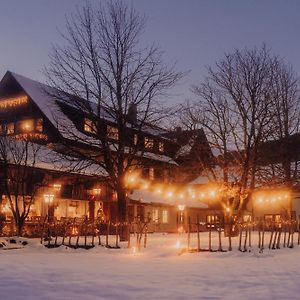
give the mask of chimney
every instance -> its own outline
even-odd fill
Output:
[[[137,123],[137,105],[133,103],[132,102],[129,106],[128,111],[127,118],[130,123],[135,124]]]

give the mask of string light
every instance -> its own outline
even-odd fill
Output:
[[[0,109],[5,109],[14,107],[26,104],[28,101],[28,97],[26,96],[18,96],[20,97],[16,97],[7,99],[0,100]]]
[[[23,134],[19,134],[15,135],[16,140],[17,139],[24,140],[36,139],[43,140],[47,141],[48,140],[48,136],[44,134],[38,133],[21,133]]]

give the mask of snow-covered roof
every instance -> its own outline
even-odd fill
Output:
[[[82,134],[77,130],[73,123],[62,111],[60,107],[59,102],[54,96],[52,97],[51,95],[59,95],[58,91],[51,87],[47,85],[23,76],[15,73],[14,72],[10,72],[15,79],[25,91],[28,95],[38,106],[41,110],[46,116],[52,124],[56,126],[63,135],[68,138],[71,137],[67,134],[71,128],[77,136]],[[167,133],[164,129],[154,126],[145,124],[143,127],[143,131],[155,136],[161,135]],[[101,109],[101,117],[107,121],[115,123],[115,119],[113,118],[112,113],[109,113],[107,109]],[[95,112],[97,109],[96,102],[94,106]],[[93,103],[89,101],[89,105],[93,105]],[[72,106],[69,102],[65,104]],[[87,139],[90,137],[82,135]],[[65,103],[62,99],[61,103]]]
[[[62,101],[58,101],[53,95],[57,95],[57,91],[53,88],[47,85],[12,72],[10,73],[24,90],[27,94],[36,104],[45,115],[48,120],[56,127],[62,136],[68,139],[76,139],[83,143],[92,144],[92,145],[101,147],[100,141],[79,131],[67,115],[64,114],[61,108]],[[166,162],[171,164],[178,165],[173,159],[167,156],[146,152],[142,155],[146,158],[158,161]],[[161,135],[167,132],[159,127],[145,124],[143,131],[153,135]],[[101,110],[103,118],[108,121],[115,122],[111,115],[105,110]],[[113,145],[112,148],[116,149]]]
[[[193,180],[194,181],[189,182],[189,185],[207,184],[211,182],[210,181],[208,177],[203,175],[201,175],[199,176]]]
[[[190,199],[181,200],[179,199],[172,199],[174,198],[168,199],[164,198],[162,195],[156,194],[154,192],[142,190],[134,190],[132,194],[128,196],[133,200],[137,200],[142,202],[143,203],[149,203],[149,204],[153,203],[171,205],[186,205],[187,207],[202,208],[208,208],[208,205],[202,202],[196,200]]]
[[[60,172],[67,172],[84,175],[91,176],[97,176],[106,177],[107,173],[100,165],[92,164],[88,162],[82,161],[77,161],[72,157],[69,158],[56,152],[48,147],[32,143],[25,145],[25,141],[17,140],[13,138],[9,137],[1,137],[2,141],[1,141],[3,152],[3,156],[0,155],[0,163],[4,155],[9,164],[16,165],[25,165],[29,167],[34,167],[42,169]]]

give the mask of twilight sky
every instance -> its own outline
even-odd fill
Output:
[[[293,65],[296,72],[300,73],[300,1],[296,0],[173,0],[128,0],[140,12],[145,14],[148,18],[147,28],[142,41],[150,44],[154,41],[161,47],[165,54],[166,61],[172,62],[176,61],[178,70],[192,70],[185,80],[173,91],[169,101],[178,102],[193,97],[189,89],[192,84],[196,84],[202,80],[206,74],[205,66],[210,65],[223,56],[224,52],[229,52],[236,48],[259,46],[264,42],[272,49],[274,53],[284,57]],[[64,30],[65,16],[73,11],[78,6],[85,5],[85,0],[0,0],[0,78],[8,69],[40,81],[44,80],[41,70],[48,62],[48,54],[52,43],[60,40],[58,29]],[[91,3],[105,2],[105,0],[95,0]]]

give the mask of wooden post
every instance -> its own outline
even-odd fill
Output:
[[[272,242],[274,233],[273,222],[271,222],[271,231],[269,243],[269,249],[271,249]]]
[[[276,244],[278,236],[278,229],[276,223],[274,226],[274,230],[275,232],[273,240],[272,249],[276,249]]]
[[[131,223],[128,223],[127,229],[128,231],[128,248],[132,247],[131,246]]]
[[[258,228],[258,247],[260,250],[261,246],[261,225],[259,221]]]
[[[144,248],[146,248],[147,244],[147,235],[148,227],[147,223],[145,227],[144,240]]]
[[[98,226],[98,244],[99,246],[102,245],[101,240],[101,228],[102,222],[101,221],[97,224]]]
[[[233,226],[232,222],[233,222],[232,218],[230,216],[229,218],[229,222],[228,227],[229,225],[228,240],[229,244],[228,249],[228,251],[232,251],[232,237],[231,237]]]
[[[43,221],[42,225],[41,236],[40,243],[43,244],[43,240],[44,236],[45,226],[47,218],[47,215],[46,215]]]
[[[211,235],[212,231],[211,228],[212,224],[210,222],[209,227],[209,251],[212,251],[212,246]]]
[[[242,251],[242,244],[241,246],[242,242],[242,237],[243,229],[243,225],[241,222],[240,226],[239,241],[239,246],[238,250],[241,251]]]
[[[110,219],[107,223],[106,238],[106,247],[109,247],[109,238],[110,224]]]
[[[197,251],[200,252],[200,230],[199,225],[200,227],[199,220],[199,215],[197,215]]]
[[[283,225],[284,231],[284,241],[283,245],[284,249],[286,246],[286,239],[287,229],[286,231],[287,227],[286,221],[285,220]]]
[[[263,220],[262,225],[262,236],[261,245],[260,252],[262,253],[264,249],[264,242],[265,228],[265,223]]]
[[[248,233],[249,227],[247,222],[245,229],[245,236],[244,243],[244,247],[243,251],[246,252],[247,250],[247,245]]]
[[[280,249],[280,242],[281,238],[282,228],[281,224],[279,224],[278,233],[278,237],[276,247],[276,249]]]
[[[298,239],[297,244],[300,245],[300,214],[298,217]]]
[[[252,242],[251,238],[252,230],[253,227],[251,223],[248,223],[249,235],[249,245],[248,243],[250,250],[252,247]]]
[[[118,227],[119,225],[117,221],[115,228],[115,232],[116,238],[115,247],[118,248],[119,248],[118,239],[118,230],[119,228]]]
[[[188,245],[187,246],[189,252],[190,249],[190,240],[191,226],[191,220],[189,215],[188,220]]]
[[[222,246],[221,231],[221,223],[219,220],[218,233],[218,238],[219,244],[218,251],[222,252],[223,251]]]

